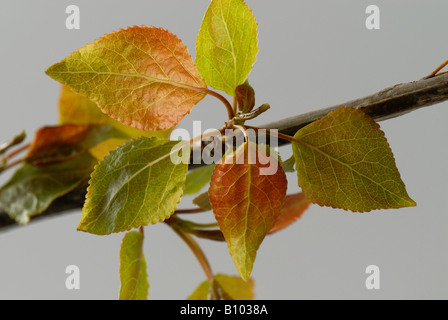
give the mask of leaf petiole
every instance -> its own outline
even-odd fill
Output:
[[[294,138],[294,137],[281,133],[277,131],[273,131],[269,129],[260,128],[246,125],[246,128],[255,130],[256,131],[262,130],[266,131],[267,134],[272,135],[284,140],[294,143],[303,144],[303,142]]]
[[[189,214],[200,213],[205,212],[205,210],[201,208],[193,208],[191,209],[179,209],[174,212],[176,214]]]
[[[4,165],[0,165],[0,173],[9,169],[23,162],[24,162],[25,159],[23,158],[21,159],[19,159],[14,161],[10,163],[8,163]]]
[[[219,296],[214,284],[214,276],[210,265],[204,253],[198,244],[192,236],[182,231],[175,223],[171,224],[170,222],[166,221],[178,235],[188,246],[191,250],[197,259],[203,270],[209,282],[213,299],[218,300]]]
[[[207,88],[197,88],[197,91],[200,91],[210,95],[216,98],[222,102],[225,106],[227,110],[229,120],[233,119],[235,117],[235,113],[233,108],[229,101],[223,96],[217,92],[209,89]]]

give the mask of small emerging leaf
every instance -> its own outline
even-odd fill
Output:
[[[295,170],[294,171],[295,159],[293,154],[291,157],[286,160],[281,162],[282,167],[285,172],[294,172]]]
[[[143,252],[143,233],[134,231],[126,234],[123,239],[120,252],[120,273],[121,287],[120,289],[119,300],[146,300],[148,294],[149,284],[147,279],[146,264],[145,258]]]
[[[317,204],[359,212],[364,212],[378,209],[399,208],[417,205],[408,195],[397,168],[392,152],[384,135],[376,122],[361,111],[351,108],[342,107],[323,118],[299,130],[294,137],[299,142],[292,144],[299,184],[308,199]]]
[[[165,140],[154,138],[141,137],[135,140],[130,141],[111,152],[95,169],[91,177],[90,183],[78,230],[100,235],[124,231],[165,220],[173,214],[182,195],[188,166],[189,148],[184,142]],[[179,152],[183,152],[181,156],[177,157]],[[177,159],[172,158],[175,154]]]
[[[258,52],[257,25],[254,15],[243,0],[212,0],[205,14],[196,42],[196,64],[201,74],[209,85],[215,89],[224,91],[231,96],[235,96],[235,88],[245,82],[256,60],[256,56]]]
[[[251,111],[255,105],[255,93],[254,89],[250,85],[247,80],[244,84],[237,86],[235,90],[235,95],[237,99],[238,109],[240,111],[244,113],[247,113]]]
[[[184,43],[170,32],[161,28],[141,26],[134,26],[105,36],[71,54],[68,58],[50,67],[46,72],[50,76],[63,84],[69,85],[74,91],[86,96],[96,103],[104,113],[124,124],[138,129],[152,131],[167,130],[178,124],[205,95],[203,90],[206,86],[199,73]]]
[[[213,174],[209,190],[209,195],[215,217],[225,238],[238,271],[243,279],[249,279],[257,251],[265,236],[274,225],[279,215],[285,199],[287,185],[286,176],[278,162],[277,158],[257,151],[255,157],[250,150],[246,142],[234,152],[234,162],[228,163],[224,159],[216,167]],[[262,170],[271,165],[277,165],[276,171],[269,174],[261,174]]]
[[[196,205],[202,209],[206,211],[212,210],[212,207],[210,201],[208,192],[205,192],[194,198],[192,202]]]

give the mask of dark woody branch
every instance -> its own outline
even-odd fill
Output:
[[[403,115],[418,109],[440,103],[444,101],[448,100],[448,73],[446,72],[435,76],[431,76],[417,81],[395,85],[368,96],[304,114],[291,117],[259,126],[259,127],[269,129],[275,129],[284,134],[292,136],[301,128],[311,123],[324,117],[329,113],[343,106],[356,108],[361,110],[377,121],[389,119]],[[30,221],[38,221],[46,217],[59,215],[82,207],[85,197],[86,185],[58,199],[44,212],[39,215],[32,217]],[[0,207],[0,231],[8,229],[16,225]],[[287,144],[290,141],[279,139],[279,145]],[[201,164],[189,165],[190,169],[201,166]]]

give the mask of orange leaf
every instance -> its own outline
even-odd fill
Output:
[[[82,150],[77,145],[86,138],[87,135],[91,128],[91,126],[85,125],[62,125],[64,126],[50,127],[43,127],[37,131],[26,156],[26,161],[35,165],[41,165],[53,163],[62,161],[61,159],[67,160],[77,155]]]
[[[293,223],[302,216],[311,203],[306,197],[304,193],[299,193],[291,195],[287,195],[285,202],[282,208],[279,216],[274,227],[267,234],[271,234],[285,228]]]
[[[206,94],[203,90],[208,87],[201,77],[184,43],[175,35],[168,31],[161,28],[141,26],[135,26],[110,33],[78,50],[62,61],[50,67],[46,72],[50,76],[60,82],[69,86],[76,92],[86,96],[97,104],[104,113],[126,125],[143,130],[152,131],[167,130],[177,125]]]
[[[120,131],[113,128],[107,125],[81,125],[67,124],[59,126],[49,126],[41,128],[36,132],[35,137],[29,149],[25,159],[30,164],[36,166],[43,166],[62,162],[70,160],[85,152],[101,143],[110,139],[115,139],[125,143],[127,136]],[[98,155],[97,151],[94,155]]]
[[[234,159],[233,164],[223,160],[217,165],[213,173],[210,185],[209,195],[215,217],[227,243],[238,271],[243,279],[249,279],[257,251],[266,234],[274,226],[284,202],[286,193],[287,185],[286,175],[275,157],[268,155],[263,156],[263,152],[257,152],[257,156],[251,158],[252,152],[249,156],[248,145],[246,142],[233,153]],[[276,171],[269,175],[262,175],[262,169],[277,164]]]

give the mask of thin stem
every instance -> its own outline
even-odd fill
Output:
[[[199,228],[214,228],[218,227],[218,225],[215,221],[215,223],[195,223],[197,222],[188,221],[184,220],[185,223],[189,226]]]
[[[0,167],[0,172],[6,171],[7,170],[21,163],[26,159],[23,158],[21,159],[19,159],[10,163],[9,163],[6,165],[2,167]]]
[[[441,70],[446,66],[448,65],[448,59],[444,62],[438,67],[427,76],[424,78],[422,79],[428,79],[433,77]]]
[[[296,143],[300,144],[303,143],[299,140],[298,140],[291,136],[281,133],[276,130],[275,131],[270,129],[260,128],[246,125],[246,128],[255,130],[256,131],[262,130],[266,131],[267,134],[272,135],[273,135],[279,138],[287,141]]]
[[[226,106],[228,114],[229,120],[233,119],[233,118],[235,115],[235,113],[232,106],[228,100],[225,97],[218,93],[212,90],[204,88],[202,91],[218,99]]]
[[[192,145],[200,139],[201,141],[209,137],[214,136],[216,135],[216,131],[211,131],[207,133],[199,135],[193,138],[189,141],[189,144]],[[224,133],[225,129],[220,129],[222,130],[217,130],[222,136]]]
[[[2,156],[2,160],[7,159],[9,159],[20,153],[25,150],[29,148],[30,147],[30,143],[27,144],[22,146],[16,149],[3,157]]]
[[[214,282],[214,278],[212,270],[208,261],[204,253],[198,244],[191,235],[185,233],[178,228],[174,225],[172,225],[172,228],[179,236],[188,246],[196,257],[202,268],[209,282],[212,289],[213,298],[216,299],[218,298],[218,294],[215,289]]]
[[[194,208],[190,209],[178,209],[173,213],[178,214],[190,214],[206,212],[204,209],[200,208]]]
[[[247,134],[246,128],[244,126],[240,125],[233,125],[233,127],[238,128],[243,134],[246,142],[249,142],[249,138]]]
[[[233,113],[236,114],[238,110],[237,111],[238,103],[237,99],[236,94],[233,98]]]
[[[234,118],[234,120],[239,121],[243,121],[255,118],[256,117],[257,117],[264,112],[271,108],[269,104],[264,104],[250,112],[246,113],[237,114]]]

